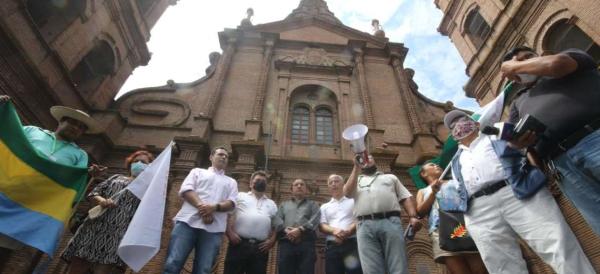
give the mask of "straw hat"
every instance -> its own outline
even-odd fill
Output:
[[[51,115],[59,122],[65,117],[71,118],[78,121],[84,123],[87,127],[86,133],[93,134],[100,133],[102,130],[99,125],[97,121],[93,119],[90,115],[83,111],[67,107],[61,106],[54,106],[50,108]]]

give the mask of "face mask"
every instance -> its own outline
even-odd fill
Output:
[[[476,122],[468,118],[464,118],[466,119],[462,119],[455,123],[454,127],[452,131],[452,136],[453,136],[455,140],[460,140],[465,138],[475,132],[477,128],[477,126]]]
[[[263,179],[259,179],[254,182],[254,187],[253,187],[255,191],[260,192],[265,192],[266,190],[267,184],[266,180]]]
[[[374,174],[377,170],[377,166],[375,165],[367,167],[361,169],[363,174],[368,174],[366,175]]]
[[[516,75],[520,78],[520,82],[523,84],[529,84],[535,82],[540,77],[536,75],[526,74],[518,74]]]
[[[138,161],[133,163],[132,162],[130,170],[131,174],[133,177],[137,177],[148,165],[140,161]]]

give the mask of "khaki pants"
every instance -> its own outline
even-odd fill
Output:
[[[595,272],[549,191],[544,187],[534,196],[524,200],[519,200],[514,197],[510,186],[506,186],[492,195],[484,196],[474,199],[465,218],[466,225],[478,248],[485,265],[490,274],[500,273],[521,274],[529,274],[519,246],[518,237],[522,238],[535,252],[559,274],[591,274]]]

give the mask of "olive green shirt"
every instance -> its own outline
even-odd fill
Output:
[[[356,190],[353,197],[355,201],[354,208],[354,216],[361,216],[370,214],[394,211],[401,211],[400,201],[401,201],[412,196],[409,191],[405,188],[396,176],[392,174],[385,174],[377,171],[374,175],[359,175],[357,182]]]

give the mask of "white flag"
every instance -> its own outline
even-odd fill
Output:
[[[506,98],[512,90],[513,83],[509,82],[504,88],[503,90],[495,99],[484,106],[478,111],[476,111],[472,117],[480,123],[480,127],[483,128],[486,126],[492,126],[501,120]]]
[[[139,205],[118,248],[117,252],[120,258],[133,270],[137,272],[159,251],[165,206],[167,183],[171,157],[172,141],[159,156],[138,176],[126,188],[141,200]]]

